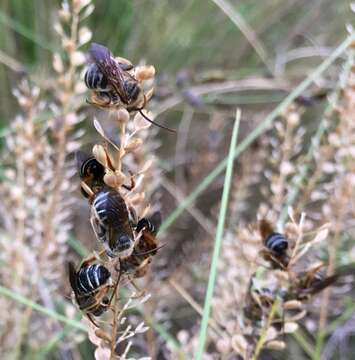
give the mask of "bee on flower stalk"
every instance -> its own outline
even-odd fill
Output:
[[[134,66],[127,60],[122,58],[116,59],[108,48],[102,45],[96,43],[92,43],[89,52],[91,62],[89,65],[84,77],[85,83],[88,89],[92,90],[92,95],[91,99],[88,103],[104,109],[124,107],[129,112],[138,111],[148,122],[172,132],[176,132],[175,131],[162,125],[158,124],[145,115],[142,110],[145,108],[148,101],[147,95],[145,95],[142,86],[132,73]]]
[[[324,267],[326,266],[322,263],[319,263],[312,266],[305,271],[295,274],[293,281],[287,295],[288,298],[295,298],[301,300],[306,300],[330,286],[339,284],[339,281],[346,281],[348,276],[353,284],[355,280],[355,263],[342,266],[336,269],[333,275],[326,276]]]
[[[92,200],[90,221],[97,238],[105,247],[107,255],[111,257],[118,257],[123,258],[128,256],[132,253],[134,244],[134,237],[132,225],[135,223],[133,210],[129,209],[128,208],[125,201],[118,191],[110,188],[104,188],[103,190],[95,194]]]
[[[142,277],[147,273],[148,267],[151,262],[152,258],[158,251],[158,243],[156,237],[159,227],[161,224],[161,214],[158,210],[149,218],[143,218],[139,220],[135,229],[136,233],[140,234],[135,246],[131,255],[120,262],[120,270],[122,273],[133,274],[134,278]]]
[[[111,257],[125,257],[130,255],[133,249],[134,242],[133,225],[136,223],[134,210],[127,207],[126,203],[119,191],[108,186],[104,182],[105,168],[93,157],[87,157],[82,153],[77,156],[77,160],[82,162],[79,164],[81,183],[81,190],[84,196],[89,199],[91,209],[90,222],[97,238],[105,247],[107,255]],[[132,190],[136,184],[131,178],[131,186],[123,185],[127,190]]]
[[[97,161],[95,157],[89,155],[79,150],[76,154],[76,160],[80,178],[82,182],[86,184],[94,193],[100,191],[105,185],[104,180],[105,170],[104,166]],[[84,190],[85,185],[81,184],[81,192],[84,197],[88,198],[89,196],[88,192]]]
[[[272,226],[270,222],[265,219],[262,219],[259,224],[259,230],[262,238],[264,247],[261,251],[261,254],[265,260],[269,262],[274,268],[282,269],[284,270],[287,268],[290,258],[287,253],[288,245],[288,241],[283,234],[274,231]]]
[[[68,263],[69,272],[69,278],[75,301],[80,310],[84,312],[92,323],[96,325],[92,317],[93,316],[99,316],[109,309],[110,301],[108,294],[109,290],[112,286],[112,281],[110,272],[106,267],[100,264],[89,264],[85,260],[77,271],[72,261]]]

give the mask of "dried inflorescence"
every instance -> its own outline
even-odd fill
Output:
[[[4,235],[1,240],[1,260],[5,266],[1,276],[3,285],[50,309],[55,310],[55,297],[59,287],[63,286],[65,257],[67,250],[66,244],[71,228],[71,212],[73,201],[71,194],[74,189],[70,181],[75,172],[73,165],[68,162],[68,156],[80,147],[80,138],[84,131],[76,129],[83,117],[78,115],[78,98],[83,93],[76,80],[80,77],[81,65],[79,48],[87,41],[91,33],[81,22],[93,10],[90,1],[75,1],[69,5],[65,0],[59,15],[60,22],[56,26],[62,42],[64,56],[55,53],[53,60],[53,67],[58,77],[48,80],[51,89],[45,94],[39,89],[43,84],[34,85],[28,80],[22,81],[14,92],[22,111],[11,124],[3,163],[5,177],[0,190],[3,200],[1,211],[4,227],[1,231]],[[14,304],[8,300],[2,298],[1,311],[1,344],[3,357],[18,358],[25,347],[34,351],[48,342],[48,337],[60,331],[62,327],[59,323],[45,319],[38,313]]]
[[[118,142],[114,141],[116,137],[112,132],[109,137],[100,122],[95,119],[94,125],[103,142],[93,146],[93,156],[78,156],[79,160],[82,194],[88,198],[91,209],[91,224],[102,249],[98,254],[94,253],[85,259],[78,270],[71,270],[71,282],[76,302],[91,321],[89,329],[89,338],[98,347],[94,355],[99,359],[126,358],[132,343],[131,339],[137,334],[144,333],[147,329],[142,322],[134,327],[126,322],[125,318],[127,310],[145,302],[148,297],[144,296],[145,292],[140,290],[129,295],[126,303],[122,303],[122,299],[119,294],[123,286],[133,286],[137,290],[134,280],[145,276],[152,258],[158,252],[158,244],[156,234],[161,221],[159,212],[154,212],[149,218],[150,206],[149,201],[146,197],[144,176],[148,174],[154,159],[144,159],[143,140],[151,123],[145,119],[145,115],[140,112],[132,116],[133,108],[126,101],[116,101],[112,103],[106,103],[104,107],[108,111],[117,131]],[[138,76],[137,82],[152,80],[154,73],[151,67],[133,68],[128,76],[123,69],[123,74],[133,83]],[[117,89],[113,84],[107,91],[92,89],[92,96],[121,98],[125,87],[120,83]],[[87,85],[97,73],[86,73]],[[107,74],[105,68],[98,78],[102,80]],[[90,277],[95,285],[90,288],[87,281]],[[103,50],[108,57],[112,55],[107,51]],[[92,72],[92,63],[87,71]],[[110,78],[109,84],[116,80]],[[94,69],[98,73],[102,68]],[[109,61],[117,61],[110,57]],[[120,58],[120,64],[124,61]],[[100,102],[99,107],[103,107]]]
[[[211,325],[211,338],[215,341],[217,352],[226,355],[236,353],[247,359],[258,355],[263,348],[282,350],[286,345],[283,341],[283,335],[296,331],[298,327],[297,322],[306,315],[306,302],[313,296],[317,294],[340,278],[355,272],[353,267],[342,268],[336,275],[326,277],[326,266],[321,262],[310,259],[309,254],[311,248],[327,239],[329,231],[328,224],[312,232],[305,232],[304,228],[305,218],[303,214],[299,222],[295,221],[294,216],[290,213],[291,221],[285,225],[283,232],[279,233],[274,230],[272,224],[264,218],[255,227],[240,230],[235,237],[230,234],[226,237],[219,265],[219,273],[224,275],[218,278],[217,283],[213,309],[213,319],[217,325],[218,331]]]

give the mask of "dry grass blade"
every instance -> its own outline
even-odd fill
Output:
[[[272,75],[274,71],[268,59],[267,51],[266,50],[258,38],[256,34],[253,30],[240,14],[240,13],[233,9],[231,5],[228,1],[224,0],[210,0],[213,2],[223,11],[240,30],[249,42]]]
[[[345,51],[355,39],[355,34],[353,34],[346,38],[334,51],[329,58],[324,61],[304,80],[256,127],[234,150],[234,159],[238,157],[258,136],[262,134],[275,119],[299,96]],[[183,212],[185,208],[195,200],[224,170],[227,164],[227,158],[220,162],[216,168],[210,172],[196,188],[186,198],[168,217],[161,226],[160,231],[162,233],[168,229]]]

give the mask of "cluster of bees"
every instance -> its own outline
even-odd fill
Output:
[[[290,244],[285,235],[274,231],[271,223],[264,219],[259,222],[259,230],[263,243],[263,247],[260,254],[267,263],[270,270],[275,270],[287,276],[281,276],[284,281],[277,282],[276,287],[256,286],[258,274],[255,274],[251,279],[250,284],[246,298],[246,304],[243,310],[244,317],[252,321],[253,325],[262,324],[267,320],[272,307],[277,300],[281,305],[282,311],[287,310],[300,310],[302,303],[329,286],[334,284],[336,281],[349,275],[355,276],[355,268],[353,264],[341,267],[332,275],[326,276],[325,271],[325,266],[322,262],[314,264],[305,271],[293,271],[293,265],[291,261],[293,254],[290,255]],[[272,325],[282,324],[284,320],[284,313],[281,318],[276,318]]]
[[[123,191],[128,192],[132,191],[136,185],[132,175],[130,185],[122,184],[119,188],[108,186],[104,180],[107,170],[115,172],[116,170],[110,160],[110,156],[106,152],[106,162],[107,168],[93,156],[78,151],[77,160],[81,183],[81,193],[87,199],[90,206],[90,221],[98,242],[103,245],[103,249],[98,255],[94,254],[83,260],[78,269],[71,261],[69,265],[69,280],[71,285],[74,301],[93,324],[97,326],[93,318],[101,315],[108,310],[117,290],[119,283],[126,279],[132,280],[144,276],[153,257],[159,249],[156,236],[161,220],[160,212],[153,213],[151,217],[138,218],[133,208],[127,204]],[[124,107],[128,112],[139,111],[146,120],[152,122],[142,111],[146,104],[147,99],[139,82],[130,72],[134,66],[124,59],[117,60],[106,47],[98,44],[92,44],[90,51],[90,63],[85,74],[85,83],[92,92],[90,103],[103,108],[117,108]],[[113,280],[113,273],[118,274]]]

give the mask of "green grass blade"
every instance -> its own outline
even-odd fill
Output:
[[[211,265],[206,295],[200,331],[198,350],[197,349],[196,360],[201,360],[205,346],[208,323],[210,315],[211,305],[216,277],[218,260],[223,237],[226,213],[227,213],[229,196],[232,179],[234,159],[234,150],[236,146],[237,139],[240,121],[240,111],[238,108],[232,134],[229,152],[227,160],[227,165],[220,210],[219,215],[214,248]]]
[[[70,236],[67,241],[68,245],[79,255],[84,258],[88,256],[89,254],[89,252],[86,247],[79,242],[74,236]]]
[[[346,38],[334,51],[330,56],[326,59],[304,80],[272,111],[267,116],[235,149],[233,156],[235,160],[258,136],[262,134],[275,119],[300,95],[338,58],[348,47],[355,39],[355,34],[353,34]],[[166,231],[176,220],[183,212],[185,208],[191,204],[223,171],[227,164],[227,159],[224,159],[190,194],[167,218],[162,225],[159,232],[162,233]]]
[[[85,325],[78,321],[68,318],[65,316],[43,306],[38,304],[27,298],[7,288],[0,285],[0,295],[3,295],[9,298],[35,310],[45,315],[63,323],[83,331],[88,331]]]

